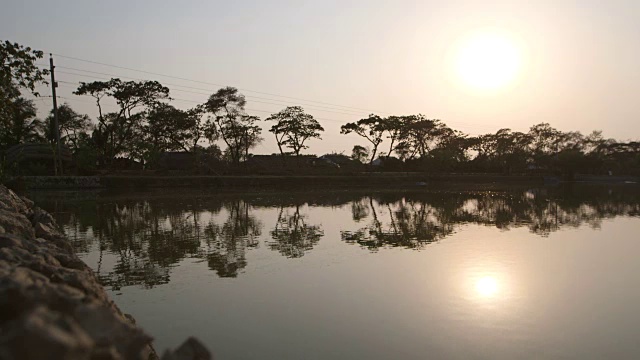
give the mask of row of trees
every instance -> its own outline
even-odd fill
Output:
[[[262,141],[262,128],[258,125],[261,118],[245,113],[246,98],[234,87],[225,87],[212,94],[206,102],[188,110],[181,110],[163,101],[169,100],[169,89],[154,81],[121,81],[119,78],[104,82],[82,83],[74,93],[78,95],[89,95],[95,99],[98,109],[98,123],[91,136],[97,151],[99,160],[106,165],[118,156],[125,156],[144,162],[152,162],[161,154],[168,151],[182,151],[189,152],[206,151],[218,158],[223,158],[236,165],[248,159],[250,150]],[[288,107],[265,120],[276,123],[268,130],[274,134],[281,153],[285,156],[287,148],[296,155],[300,155],[302,150],[308,148],[307,141],[312,138],[320,138],[320,133],[323,129],[317,121],[300,107]],[[104,98],[113,98],[119,107],[117,112],[102,113]],[[201,140],[208,140],[209,148],[203,149],[199,144]],[[223,153],[216,143],[222,142],[226,146]]]
[[[236,166],[249,158],[251,150],[263,140],[261,119],[246,112],[246,98],[234,87],[225,87],[215,92],[205,102],[185,111],[172,106],[169,88],[156,81],[126,81],[115,79],[82,83],[73,93],[79,96],[89,96],[95,101],[98,115],[94,124],[87,115],[77,113],[66,103],[59,108],[59,128],[62,142],[70,149],[81,167],[111,168],[118,157],[122,157],[152,166],[164,153],[179,151],[205,156],[208,160],[224,161]],[[578,132],[562,132],[545,123],[534,125],[527,133],[503,129],[491,134],[470,136],[451,128],[441,121],[418,115],[382,117],[371,113],[367,118],[342,125],[341,134],[357,134],[368,142],[368,147],[354,145],[351,158],[362,163],[373,163],[377,158],[388,168],[412,170],[483,172],[522,172],[534,170],[571,174],[575,172],[637,172],[640,167],[640,142],[621,142],[605,138],[597,130],[586,136]],[[4,41],[0,49],[1,72],[0,77],[0,151],[20,143],[55,141],[55,128],[52,113],[43,121],[37,120],[34,102],[21,95],[27,91],[37,96],[37,85],[44,84],[47,71],[38,68],[34,62],[43,56],[42,52]],[[324,128],[300,106],[291,106],[266,118],[285,165],[288,155],[300,156],[311,139],[320,139]],[[115,104],[115,111],[105,111]]]
[[[421,168],[446,171],[523,172],[533,170],[560,171],[570,175],[578,171],[593,173],[613,170],[618,171],[640,171],[640,142],[621,142],[603,137],[601,131],[594,131],[586,136],[577,131],[564,132],[552,127],[546,122],[532,126],[526,133],[505,128],[493,133],[476,136],[470,136],[449,127],[439,120],[428,119],[421,115],[380,117],[372,114],[368,118],[344,125],[340,128],[343,134],[356,133],[368,141],[371,147],[354,146],[352,153],[354,159],[373,161],[377,156],[389,158],[394,155],[405,163],[412,163]],[[388,144],[387,152],[378,153],[379,147],[386,138]]]
[[[225,159],[236,165],[249,157],[249,151],[262,141],[258,117],[245,113],[246,98],[233,87],[225,87],[212,94],[206,102],[188,110],[182,110],[170,105],[169,89],[156,81],[126,81],[115,78],[107,81],[96,81],[82,84],[74,91],[75,95],[92,97],[96,104],[98,114],[96,124],[92,124],[87,115],[78,114],[66,103],[59,108],[59,126],[62,142],[80,159],[85,159],[85,165],[94,164],[104,167],[110,167],[117,157],[124,157],[146,163],[152,163],[163,153],[172,151],[205,152],[218,159]],[[48,141],[53,143],[55,139],[55,128],[52,113],[43,122],[37,118],[34,102],[23,97],[23,93],[31,93],[38,97],[36,86],[46,84],[45,77],[48,72],[37,67],[35,63],[44,53],[14,43],[4,42],[0,50],[0,60],[2,64],[0,83],[0,130],[0,150],[5,150],[16,144]],[[274,134],[282,156],[288,153],[300,155],[301,151],[308,148],[307,140],[319,137],[323,127],[299,106],[288,107],[265,120],[276,123],[268,130]],[[105,111],[112,103],[116,104],[117,111]],[[209,143],[208,149],[201,146],[201,139]],[[225,150],[221,150],[218,144],[224,144]]]

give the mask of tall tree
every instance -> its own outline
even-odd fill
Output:
[[[169,99],[169,89],[156,81],[123,81],[115,77],[108,81],[97,81],[89,83],[82,83],[73,94],[80,95],[88,95],[95,99],[98,109],[98,124],[96,129],[99,133],[102,147],[103,162],[109,165],[116,156],[126,154],[137,157],[142,151],[136,147],[144,144],[140,141],[142,134],[142,130],[146,116],[146,112],[162,103],[162,101]],[[119,107],[118,111],[107,114],[103,113],[101,100],[106,97],[113,98]]]
[[[547,123],[541,123],[531,127],[528,133],[531,138],[531,146],[530,146],[532,155],[535,161],[538,165],[547,166],[550,164],[550,159],[558,150],[558,140],[561,134],[561,132],[551,126]]]
[[[41,121],[36,118],[36,108],[32,101],[19,97],[7,104],[3,110],[7,115],[6,121],[3,121],[0,127],[0,150],[6,149],[16,144],[32,142],[39,142],[43,140],[42,131],[43,126]]]
[[[387,133],[387,137],[390,141],[389,149],[386,157],[390,157],[395,150],[398,144],[405,129],[406,119],[409,117],[403,116],[389,116],[383,120],[383,126]]]
[[[239,164],[241,160],[247,158],[249,150],[259,144],[262,139],[260,136],[262,130],[257,124],[260,119],[258,117],[247,115],[244,108],[246,101],[244,95],[240,94],[236,88],[230,87],[226,87],[220,89],[209,97],[208,101],[204,105],[205,109],[212,114],[209,118],[205,126],[205,134],[210,143],[221,138],[227,146],[226,151],[234,164]]]
[[[433,148],[437,147],[442,140],[443,135],[447,135],[450,129],[439,120],[428,119],[422,115],[405,116],[402,127],[403,130],[400,136],[400,142],[399,146],[407,159],[412,159],[419,155],[423,159]]]
[[[266,119],[268,121],[275,121],[276,123],[268,130],[274,134],[281,154],[284,156],[283,146],[287,147],[292,149],[294,154],[299,156],[301,150],[309,148],[305,144],[306,141],[313,138],[321,139],[321,133],[324,129],[312,115],[305,113],[302,107],[298,106],[292,106],[284,109]]]
[[[469,159],[469,155],[468,151],[471,145],[471,143],[467,136],[460,131],[454,130],[445,126],[439,134],[439,141],[436,148],[432,149],[429,154],[432,165],[436,168],[441,170],[452,171],[464,165]]]
[[[371,113],[368,118],[361,119],[354,123],[348,123],[341,126],[341,134],[346,134],[355,133],[369,141],[372,145],[372,149],[371,158],[369,162],[370,164],[374,160],[379,146],[383,141],[383,136],[386,129],[384,125],[384,120],[379,116]]]
[[[192,141],[198,141],[193,139],[193,130],[197,125],[199,118],[198,113],[192,109],[186,111],[178,109],[169,104],[161,103],[153,107],[147,115],[147,123],[144,130],[148,141],[151,145],[154,152],[158,153],[168,151],[176,151],[180,150],[187,151],[191,151],[193,145]]]
[[[40,134],[41,123],[35,119],[35,108],[31,101],[24,99],[21,95],[21,91],[25,90],[38,97],[36,86],[40,83],[44,83],[48,71],[39,69],[34,62],[43,57],[43,52],[26,47],[17,43],[12,43],[8,41],[0,41],[0,150],[25,141],[34,141]]]
[[[80,114],[73,110],[69,104],[65,103],[58,107],[58,124],[62,143],[74,150],[77,149],[80,135],[89,131],[91,127],[91,122],[89,116],[85,114]],[[56,142],[55,122],[52,109],[49,115],[45,120],[45,136],[48,141],[52,143]]]
[[[0,41],[0,115],[2,110],[7,104],[20,96],[20,90],[25,89],[37,96],[39,95],[36,89],[37,84],[45,82],[45,76],[50,72],[38,68],[35,63],[39,59],[43,57],[43,52],[26,47],[16,43],[12,43],[8,41]]]

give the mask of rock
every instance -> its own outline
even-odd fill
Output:
[[[151,342],[152,338],[146,334],[125,318],[120,316],[116,316],[111,309],[95,304],[87,304],[89,305],[80,306],[75,309],[74,316],[85,331],[89,333],[92,339],[96,341],[97,346],[106,347],[113,346],[119,354],[123,355],[127,359],[146,359],[150,355],[145,346]]]
[[[71,245],[50,214],[34,205],[31,201],[20,197],[0,184],[0,359],[63,359],[118,360],[122,359],[151,360],[158,358],[151,344],[152,338],[139,328],[130,315],[124,315],[110,299],[91,269],[76,256]],[[195,338],[190,338],[176,350],[165,354],[166,359],[208,360],[212,357],[205,347]]]
[[[21,247],[22,245],[22,241],[20,237],[10,234],[0,233],[0,248],[12,248]]]
[[[54,236],[53,231],[50,227],[42,223],[37,223],[34,228],[35,230],[35,236],[47,239],[48,238],[50,238]]]
[[[46,227],[56,231],[61,235],[63,234],[59,232],[58,226],[55,221],[51,215],[45,211],[38,207],[35,207],[31,215],[30,219],[33,226],[40,224],[45,225]]]
[[[25,197],[19,197],[22,201],[27,207],[27,208],[32,209],[35,207],[33,201]]]
[[[0,210],[5,210],[25,215],[29,215],[32,207],[28,204],[23,201],[19,196],[12,191],[1,185],[0,186]],[[32,202],[29,204],[33,204]]]
[[[200,341],[193,337],[189,337],[180,347],[174,351],[166,351],[162,356],[161,360],[211,360],[212,358],[211,354],[207,349]]]
[[[116,349],[115,347],[111,346],[110,347],[104,348],[95,349],[92,353],[91,356],[91,360],[119,360],[123,359]]]
[[[34,230],[30,222],[25,215],[12,210],[0,209],[0,225],[4,230],[5,233],[8,233],[21,236],[27,238],[33,238],[35,234],[34,235]]]
[[[0,185],[0,225],[4,230],[0,236],[0,358],[5,359],[131,359],[148,360],[157,358],[151,345],[151,338],[133,323],[113,304],[89,267],[74,254],[71,246],[50,214],[19,197]]]
[[[31,310],[7,328],[9,330],[7,334],[3,334],[1,343],[9,345],[6,353],[14,359],[89,359],[93,345],[92,339],[68,316],[50,311],[42,305]]]

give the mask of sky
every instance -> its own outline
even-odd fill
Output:
[[[95,118],[97,111],[90,98],[71,95],[76,83],[114,77],[157,80],[169,87],[176,107],[186,109],[203,102],[221,86],[237,86],[247,98],[247,112],[265,118],[289,105],[301,105],[325,127],[321,140],[311,140],[308,153],[350,152],[354,144],[368,145],[355,135],[339,135],[340,126],[374,113],[380,116],[422,114],[469,134],[489,133],[504,128],[525,132],[533,125],[544,121],[561,130],[603,131],[604,136],[624,140],[640,139],[640,0],[479,1],[475,0],[424,1],[165,1],[12,1],[2,5],[0,16],[0,38],[54,53],[60,100]],[[461,77],[460,61],[469,64],[476,77],[484,74],[472,66],[488,52],[491,60],[505,59],[510,51],[516,52],[517,61],[507,62],[493,72],[513,65],[516,69],[505,84],[489,89],[473,86],[471,79]],[[479,34],[497,34],[508,43],[506,53],[471,41]],[[253,152],[272,154],[278,151],[268,123],[264,123],[263,142]],[[50,97],[36,100],[42,118],[51,107]],[[476,44],[484,51],[464,52]],[[118,66],[105,66],[68,57]],[[48,95],[50,89],[44,86],[39,89]],[[121,67],[144,71],[148,73],[126,70]]]

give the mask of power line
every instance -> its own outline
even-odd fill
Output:
[[[174,101],[178,101],[201,104],[203,102],[195,100],[178,98],[170,98]],[[346,122],[342,120],[331,119],[319,117],[313,117],[318,120],[333,122],[344,123]],[[248,108],[245,110],[250,111],[261,112],[266,113],[273,114],[273,110],[268,110],[250,109]],[[58,81],[62,85],[71,87],[72,82],[62,81]],[[95,104],[94,102],[77,100],[77,101],[86,103],[90,103]],[[72,101],[77,99],[64,98]],[[272,104],[275,105],[280,105],[278,104]]]
[[[315,119],[324,121],[335,122],[344,123],[344,121],[332,119],[314,117]],[[263,110],[246,108],[245,110],[248,111],[258,112],[269,113],[274,113],[271,111],[267,110]],[[172,100],[179,101],[195,103],[200,103],[200,102],[193,100],[184,99],[176,98],[172,98]]]
[[[63,55],[54,53],[53,55],[72,60],[120,69],[142,73],[185,81],[223,87],[224,85],[180,77],[147,71],[121,66],[115,65]],[[335,110],[354,112],[354,114],[345,113],[342,115],[350,115],[359,116],[351,109],[384,114],[391,114],[387,112],[373,111],[375,110],[347,106],[312,100],[252,90],[239,88],[242,91],[302,101],[332,106]],[[448,121],[449,124],[469,128],[481,129],[485,131],[491,129],[492,132],[494,127],[480,126],[470,123]],[[164,83],[168,85],[196,90],[211,91],[210,89],[206,89],[174,84]],[[59,66],[59,68],[65,68],[90,73],[100,74],[108,76],[114,76],[110,74]],[[252,95],[245,95],[249,98],[255,98],[272,101],[285,102],[282,100],[256,97]],[[301,105],[320,107],[331,109],[331,108],[318,105],[303,104]],[[318,111],[323,111],[339,113],[341,112],[326,110],[312,109]],[[118,77],[140,80],[146,80],[122,76],[115,76]],[[84,76],[88,75],[68,73],[69,75]],[[176,91],[188,92],[184,90],[172,89]],[[336,106],[340,109],[335,109]],[[256,102],[260,101],[252,100]]]
[[[195,103],[200,104],[203,102],[197,100],[178,98],[172,97],[171,100],[182,102]],[[478,130],[488,130],[493,128],[468,124],[461,125],[468,128],[472,128]],[[61,86],[76,87],[72,85],[80,84],[77,82],[72,82],[60,80],[58,82]],[[319,117],[314,117],[315,119],[324,121],[344,123],[345,121],[341,120],[331,119]],[[274,110],[245,109],[248,111],[252,111],[272,114]],[[281,105],[267,102],[255,101],[253,102],[275,105]],[[94,102],[82,101],[82,102],[95,104]],[[67,72],[59,71],[57,73],[63,73],[68,74]],[[77,74],[83,76],[89,76],[87,75]],[[320,109],[315,111],[321,111]]]
[[[71,98],[63,96],[58,95],[57,98],[75,102],[95,105],[95,102],[92,101],[88,101],[76,98]],[[344,121],[337,120],[333,119],[321,118],[315,118],[318,120],[333,122],[344,123]],[[251,112],[272,113],[272,111],[257,109],[245,109]],[[51,98],[51,96],[39,96],[32,99],[37,100],[44,104],[44,98]],[[109,104],[102,104],[102,106],[114,109],[118,109],[117,105]],[[198,102],[194,100],[182,99],[171,99],[173,100],[187,102],[196,103]],[[466,135],[474,136],[481,135],[480,133],[469,133]],[[71,84],[73,83],[58,80],[59,83],[67,84]],[[482,130],[486,130],[486,128]]]
[[[152,72],[104,63],[57,54],[54,53],[53,55],[68,59],[90,63],[105,66],[111,67],[158,76],[161,76],[186,81],[216,86],[225,87],[226,85],[196,80],[180,77]],[[291,99],[315,103],[348,109],[353,109],[377,113],[386,113],[373,110],[330,103],[311,100],[307,99],[288,96],[270,93],[241,88],[237,88],[242,91]]]
[[[319,111],[332,112],[338,114],[352,116],[358,116],[359,114],[353,110],[348,109],[356,109],[366,111],[372,111],[372,110],[329,103],[263,92],[246,89],[239,89],[239,90],[272,96],[298,100],[333,106],[334,108],[319,105],[301,104],[305,106],[318,107],[324,109],[317,109],[309,108],[312,110]],[[159,76],[198,83],[217,86],[222,86],[224,85],[168,75],[109,64],[57,54],[53,54],[63,58],[94,64]],[[57,67],[67,69],[83,72],[108,76],[112,76],[137,80],[148,80],[124,76],[120,76],[107,73],[86,70],[69,67],[59,66]],[[449,124],[471,128],[486,130],[493,128],[462,122],[449,122]],[[182,85],[164,83],[167,85],[197,90],[212,91],[209,89],[199,88]],[[284,100],[256,97],[258,96],[248,95],[245,97],[280,102],[287,104]],[[210,95],[207,93],[201,93],[178,89],[172,89],[173,91],[197,94],[202,95]],[[58,71],[60,73],[65,73],[69,75],[97,78],[89,75]],[[251,100],[254,102],[272,105],[282,105],[280,104],[255,100]],[[339,122],[345,122],[340,120],[316,118],[320,120]],[[175,100],[196,103],[196,101],[184,99],[177,99]],[[253,111],[265,112],[266,113],[271,111],[260,110],[254,109]]]
[[[59,98],[71,101],[78,101],[76,102],[95,104],[95,102],[82,100],[81,99],[62,97],[64,96],[56,96]],[[201,103],[200,101],[178,98],[171,98],[171,100],[176,101],[182,102],[197,103]],[[266,113],[270,114],[274,112],[270,110],[252,109],[247,107],[246,111]],[[345,122],[341,120],[331,119],[326,118],[314,117],[315,119],[325,121],[341,123]],[[57,81],[65,86],[71,86],[68,84],[74,84],[66,81]],[[117,106],[109,104],[103,104],[103,106],[109,106],[107,107],[117,108]]]
[[[359,113],[352,110],[347,110],[331,108],[323,106],[310,104],[300,104],[312,110],[327,112],[351,116],[366,116],[361,112]],[[292,103],[281,100],[248,95],[244,96],[250,99],[254,102],[277,105],[279,106],[286,105],[293,105]],[[149,81],[149,79],[136,78],[105,73],[73,68],[61,66],[58,66],[58,68],[66,69],[89,73],[134,80],[145,81]],[[162,83],[165,85],[195,89],[199,90],[210,91],[206,93],[172,88],[171,91],[190,93],[209,96],[213,90],[209,89],[196,88],[168,83]],[[72,75],[108,80],[110,79],[62,71],[57,72]],[[265,100],[274,101],[279,103],[266,102],[260,100]],[[261,99],[257,101],[253,99]]]

